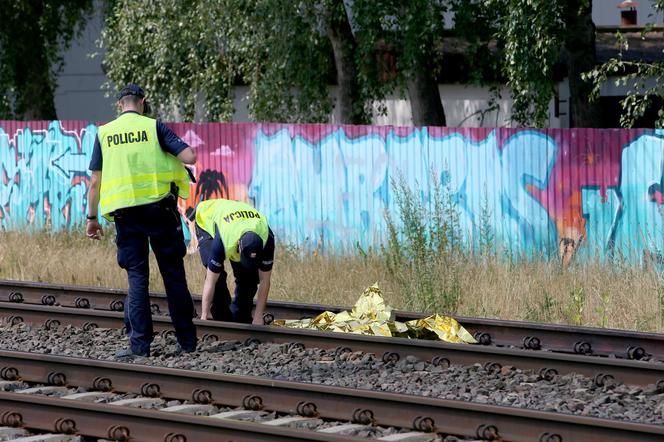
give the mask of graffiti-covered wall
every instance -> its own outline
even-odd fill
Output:
[[[351,126],[207,123],[169,125],[199,153],[195,171],[198,183],[192,187],[190,199],[180,205],[183,212],[198,200],[220,197],[252,201],[267,217],[280,241],[342,252],[379,245],[385,236],[385,211],[397,209],[391,179],[401,175],[425,202],[432,200],[434,179],[451,193],[467,243],[474,244],[482,222],[492,229],[496,244],[516,255],[568,256],[575,249],[583,259],[621,255],[637,259],[664,250],[664,221],[662,217],[664,161],[664,133],[653,130],[590,129],[501,129],[401,128],[386,126]],[[0,228],[5,229],[78,229],[84,220],[89,173],[87,169],[97,128],[94,124],[76,121],[0,122]]]

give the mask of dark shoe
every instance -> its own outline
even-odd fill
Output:
[[[118,358],[131,359],[139,357],[149,357],[149,353],[138,353],[134,352],[131,348],[126,348],[124,349],[118,350],[115,355],[117,359]]]

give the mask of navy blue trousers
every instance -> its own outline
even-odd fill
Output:
[[[149,283],[149,248],[153,250],[163,279],[167,297],[169,313],[174,326],[177,339],[182,348],[186,350],[195,350],[197,341],[195,324],[193,324],[194,308],[192,299],[187,286],[183,258],[186,252],[180,217],[174,197],[168,197],[156,203],[118,210],[115,215],[117,258],[120,267],[127,271],[129,289],[125,304],[125,323],[132,351],[148,355],[153,337],[153,328],[148,287]]]
[[[258,269],[251,270],[241,266],[239,262],[230,261],[235,281],[235,289],[232,301],[227,284],[227,272],[222,268],[216,285],[210,313],[214,320],[245,323],[251,324],[252,320],[253,299],[257,291],[259,280]],[[200,227],[196,226],[199,251],[202,263],[207,268],[212,246],[213,238]]]

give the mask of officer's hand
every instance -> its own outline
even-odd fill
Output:
[[[103,235],[103,230],[101,226],[97,220],[87,220],[86,227],[86,233],[87,237],[96,240],[100,240]]]
[[[252,325],[265,325],[263,317],[263,316],[262,312],[259,316],[259,314],[255,314],[252,323]]]

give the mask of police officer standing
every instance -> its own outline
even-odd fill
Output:
[[[181,351],[190,352],[196,349],[196,330],[192,320],[194,313],[193,302],[186,282],[183,258],[186,252],[180,216],[177,207],[177,197],[185,198],[189,197],[189,178],[183,164],[194,164],[196,160],[195,152],[162,123],[144,116],[147,106],[144,91],[136,84],[129,84],[120,91],[117,97],[121,113],[117,119],[99,127],[89,168],[92,172],[88,193],[87,236],[99,240],[103,232],[98,220],[97,209],[107,220],[115,222],[118,264],[127,271],[129,288],[125,306],[125,320],[130,347],[117,352],[116,357],[129,358],[150,355],[150,345],[153,339],[153,329],[148,288],[149,278],[149,247],[153,249],[165,286],[170,314]]]
[[[274,236],[264,215],[247,203],[223,199],[216,199],[199,202],[195,211],[195,226],[201,260],[207,270],[203,289],[201,319],[208,319],[209,315],[216,320],[258,324],[263,325],[263,316],[270,288],[270,280],[275,248]],[[225,258],[229,259],[235,279],[235,293],[231,303],[229,290],[226,284],[226,273],[223,265]],[[252,321],[253,297],[257,294],[256,306]]]

